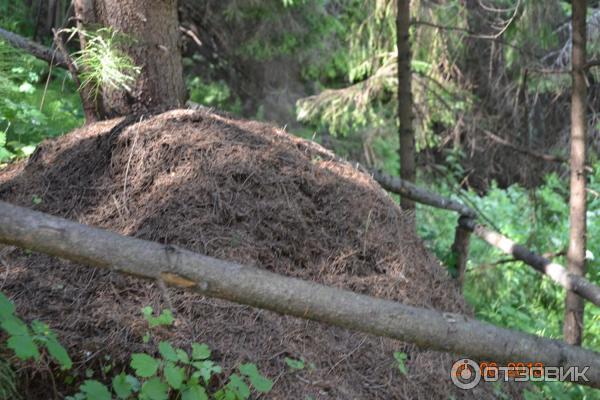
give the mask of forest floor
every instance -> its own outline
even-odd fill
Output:
[[[155,116],[120,119],[88,125],[62,137],[45,141],[30,158],[0,171],[0,199],[131,236],[177,245],[206,255],[260,267],[283,274],[418,306],[472,315],[457,286],[406,223],[406,217],[394,201],[369,177],[318,145],[262,123],[245,121],[202,111],[178,110]],[[256,362],[260,370],[276,382],[269,399],[367,399],[495,397],[496,387],[480,386],[476,391],[462,392],[451,385],[449,372],[453,358],[449,354],[420,350],[409,344],[362,334],[170,289],[163,291],[155,284],[37,254],[4,247],[1,251],[6,264],[0,276],[1,290],[14,300],[19,314],[28,320],[38,319],[51,325],[76,362],[76,371],[83,380],[87,369],[100,371],[107,365],[124,366],[132,352],[152,351],[156,343],[142,343],[147,326],[140,309],[150,305],[156,310],[173,308],[176,320],[174,329],[162,329],[153,340],[168,339],[185,348],[193,341],[207,343],[213,350],[214,359],[229,371],[242,362]],[[27,398],[48,398],[49,390],[59,397],[69,390],[64,384],[52,381],[47,370],[22,369],[23,377],[37,382],[28,386]],[[392,354],[396,351],[407,353],[408,374],[401,374]],[[285,357],[305,360],[307,368],[293,372],[286,367]]]

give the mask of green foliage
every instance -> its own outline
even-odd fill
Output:
[[[148,378],[153,376],[156,374],[160,364],[158,360],[146,354],[133,354],[130,365],[135,372],[138,377],[143,378]]]
[[[12,350],[17,358],[24,361],[31,359],[38,361],[41,357],[40,349],[45,349],[49,357],[53,359],[62,369],[70,369],[72,366],[72,362],[63,346],[58,341],[57,337],[49,328],[46,324],[36,320],[28,325],[14,314],[15,308],[13,304],[4,294],[0,292],[0,328],[7,334],[8,338],[5,345]]]
[[[397,106],[397,64],[395,6],[396,2],[388,0],[379,0],[370,2],[345,1],[339,15],[344,27],[342,34],[347,50],[340,61],[345,67],[337,70],[338,74],[327,81],[321,93],[298,100],[297,105],[297,120],[317,131],[347,138],[346,142],[353,140],[372,153],[366,160],[368,164],[390,171],[396,171],[398,163],[396,137],[398,133]],[[460,34],[442,38],[436,30],[422,29],[417,32],[413,29],[413,57],[411,61],[413,94],[416,114],[415,125],[417,151],[441,144],[440,131],[453,128],[463,115],[473,106],[472,96],[452,79],[448,71],[453,68],[464,47]],[[447,24],[459,27],[465,25],[463,8],[456,2],[451,2],[442,8],[417,2],[413,9],[413,13],[434,23]]]
[[[97,400],[111,400],[111,395],[108,389],[101,383],[97,381],[93,380],[86,380],[82,386],[81,384],[80,391],[85,396],[80,399]]]
[[[11,350],[19,361],[27,361],[32,360],[45,363],[52,359],[63,371],[72,368],[72,362],[63,346],[58,341],[56,334],[50,330],[47,325],[39,321],[35,320],[29,325],[15,315],[15,305],[0,291],[0,328],[6,336],[5,342],[2,342],[3,347]],[[16,377],[12,366],[14,362],[0,357],[0,399],[17,399],[22,398],[17,388]]]
[[[14,371],[11,365],[6,359],[0,358],[0,399],[10,399],[17,400],[21,398],[19,391],[17,387],[17,379]]]
[[[409,372],[406,366],[407,354],[403,352],[397,351],[393,354],[399,369],[402,374],[405,375]]]
[[[287,357],[285,358],[285,362],[288,366],[289,367],[294,370],[301,370],[305,368],[305,363],[303,359],[299,360],[295,360]]]
[[[33,25],[29,15],[30,11],[24,2],[9,0],[0,0],[0,27],[10,31],[24,35],[29,35],[33,30]],[[2,59],[0,56],[0,63]]]
[[[70,33],[71,37],[77,34],[85,38],[85,47],[75,54],[75,60],[80,70],[79,76],[83,87],[88,87],[96,97],[102,90],[131,91],[131,86],[135,81],[141,71],[140,67],[135,65],[130,56],[120,50],[120,45],[133,40],[127,36],[109,28],[101,28],[94,31],[73,28],[65,31]]]
[[[241,100],[233,94],[225,82],[221,81],[209,82],[205,82],[198,76],[188,79],[187,86],[189,93],[189,97],[191,101],[208,107],[214,107],[220,110],[228,111],[234,114],[241,114]]]
[[[175,348],[169,341],[161,341],[158,345],[158,357],[143,353],[132,354],[130,365],[132,373],[121,372],[113,377],[109,385],[94,379],[84,380],[75,396],[67,396],[67,400],[107,400],[114,399],[167,400],[172,395],[188,400],[198,400],[212,398],[219,400],[245,400],[249,398],[253,389],[259,393],[269,393],[273,386],[273,382],[261,374],[254,363],[241,364],[238,368],[239,373],[230,375],[227,384],[216,391],[213,386],[213,376],[222,374],[224,370],[210,359],[211,353],[210,348],[205,344],[195,343],[191,344],[191,355],[183,349]],[[15,305],[0,291],[0,327],[7,335],[6,346],[14,351],[16,357],[24,362],[31,359],[38,361],[46,356],[54,360],[62,370],[72,369],[72,362],[63,346],[59,343],[57,337],[46,324],[36,321],[28,325],[15,315]],[[8,361],[0,360],[0,398],[19,398],[16,386],[14,373]],[[171,326],[174,320],[171,310],[165,310],[157,317],[152,317],[153,311],[151,307],[145,307],[142,311],[148,322],[150,327]],[[112,366],[103,369],[104,375],[112,370]],[[89,378],[93,377],[93,370],[85,374]],[[73,378],[65,380],[73,384]]]
[[[562,324],[564,313],[564,290],[523,263],[512,261],[505,255],[475,237],[471,242],[464,291],[467,301],[474,307],[478,318],[509,328],[557,339],[562,338]],[[471,204],[496,225],[499,230],[515,241],[524,244],[540,254],[561,252],[567,249],[569,225],[568,182],[554,174],[547,176],[544,184],[536,189],[528,190],[515,185],[505,189],[493,187],[483,198],[472,192],[456,192],[450,188],[458,186],[449,171],[443,171],[448,180],[435,183],[434,190],[445,195]],[[421,206],[417,206],[418,232],[445,265],[451,264],[450,251],[457,221],[453,213]],[[588,237],[593,238],[600,234],[600,224],[595,223],[600,214],[600,163],[596,162],[589,177],[588,216]],[[580,398],[591,390],[574,385],[559,383],[545,383],[534,386],[529,398]],[[600,309],[588,305],[585,310],[584,347],[600,351]],[[600,285],[600,241],[588,240],[587,257],[588,279]],[[556,256],[555,260],[565,265],[565,256]]]
[[[35,146],[44,138],[57,136],[81,124],[82,116],[78,97],[66,73],[55,68],[51,70],[43,63],[12,48],[0,40],[0,163],[9,161],[14,158],[28,156],[35,150]]]
[[[152,307],[148,306],[142,309],[142,313],[147,321],[150,328],[154,328],[160,326],[169,326],[173,324],[174,318],[171,310],[163,310],[158,317],[154,317],[153,314],[154,311]]]
[[[82,120],[82,114],[78,96],[66,72],[55,68],[49,68],[47,64],[36,59],[31,56],[13,48],[0,39],[0,164],[5,163],[15,158],[28,156],[34,151],[37,144],[45,138],[57,136],[78,126]],[[19,2],[0,0],[0,27],[27,36],[34,30],[28,17],[29,11],[24,2]]]
[[[161,341],[158,345],[158,356],[142,353],[132,354],[130,364],[132,375],[123,372],[113,377],[110,386],[94,380],[86,380],[77,394],[66,399],[71,400],[101,400],[113,398],[113,394],[120,399],[165,400],[172,398],[180,398],[184,400],[202,400],[212,398],[218,400],[245,400],[249,398],[253,389],[259,393],[267,393],[271,391],[274,382],[260,374],[255,364],[250,363],[242,364],[238,367],[239,374],[235,373],[230,375],[228,381],[222,388],[215,390],[213,386],[213,376],[223,374],[223,369],[210,359],[211,351],[207,344],[191,343],[191,354],[182,349],[174,347],[169,341]],[[152,307],[146,307],[141,310],[151,329],[161,326],[172,326],[174,319],[171,310],[164,310],[158,317],[154,317]]]

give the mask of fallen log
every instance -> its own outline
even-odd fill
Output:
[[[38,43],[14,33],[0,28],[0,39],[5,41],[13,47],[21,49],[37,58],[45,61],[59,67],[66,68],[68,64],[65,58],[60,52],[44,46]]]
[[[585,375],[587,380],[579,378],[577,383],[600,388],[600,354],[558,341],[497,327],[457,314],[445,313],[375,298],[294,278],[285,277],[257,268],[208,257],[175,247],[124,236],[9,204],[0,201],[0,242],[42,252],[77,262],[166,283],[205,295],[269,310],[279,313],[322,322],[375,335],[388,337],[413,343],[423,348],[450,352],[478,360],[492,360],[498,363],[519,362],[537,362],[556,367],[589,367]]]

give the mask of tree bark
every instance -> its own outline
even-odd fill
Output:
[[[571,105],[571,163],[570,186],[570,226],[569,245],[567,255],[569,273],[576,276],[584,276],[586,271],[585,259],[586,255],[586,175],[585,171],[586,149],[586,103],[587,91],[585,74],[586,62],[586,12],[587,4],[586,0],[572,0],[572,79],[573,83]],[[584,304],[582,299],[572,292],[567,292],[565,304],[565,313],[563,334],[566,342],[575,345],[581,345],[583,329]]]
[[[158,112],[184,106],[186,97],[183,77],[180,46],[180,35],[178,25],[177,0],[93,0],[93,13],[89,13],[92,0],[77,0],[76,11],[79,20],[88,23],[91,14],[97,23],[125,34],[132,39],[131,43],[123,44],[122,50],[132,58],[135,64],[142,68],[141,73],[130,92],[104,89],[102,95],[105,117],[121,116],[135,113]],[[85,10],[85,15],[80,13]]]
[[[463,227],[459,222],[455,230],[455,236],[453,244],[451,248],[456,269],[457,279],[461,287],[463,286],[465,273],[468,259],[468,255],[471,232]],[[460,216],[459,219],[466,217]]]
[[[409,30],[410,26],[410,0],[398,0],[397,7],[397,40],[398,62],[398,103],[399,137],[400,146],[399,150],[400,160],[400,176],[404,181],[411,182],[415,182],[416,172],[415,149],[415,138],[413,126],[413,101],[411,85],[412,80],[411,71],[411,50]],[[412,222],[414,226],[415,218],[414,214],[415,204],[411,199],[401,195],[401,207],[412,212]]]
[[[83,30],[87,28],[91,28],[93,25],[97,24],[97,21],[94,6],[94,0],[73,0],[74,8],[76,17],[77,29]],[[82,49],[85,48],[86,42],[86,35],[79,35],[80,45]]]
[[[581,380],[577,383],[600,388],[600,354],[558,341],[496,327],[458,314],[445,313],[375,298],[294,278],[284,277],[265,270],[207,257],[175,247],[124,236],[9,204],[0,201],[0,242],[27,248],[90,265],[160,281],[206,295],[266,309],[280,313],[317,321],[413,343],[423,348],[452,352],[478,360],[492,360],[498,363],[515,362],[540,362],[547,366],[590,366],[586,374],[588,381]]]

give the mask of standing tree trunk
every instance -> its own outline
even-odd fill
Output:
[[[413,183],[415,180],[415,137],[413,127],[413,100],[411,88],[411,50],[409,33],[410,23],[410,0],[398,0],[396,25],[397,31],[398,71],[398,103],[399,135],[400,147],[399,151],[400,159],[400,177],[405,181]],[[413,201],[403,196],[401,198],[401,207],[406,210],[411,211],[411,219],[414,226],[414,212],[415,206]]]
[[[141,67],[141,73],[129,92],[122,90],[109,90],[105,87],[102,94],[103,117],[121,116],[133,113],[162,111],[183,106],[185,102],[185,88],[183,79],[177,9],[177,0],[75,0],[78,20],[84,24],[104,26],[125,34],[132,39],[130,43],[123,44],[121,49],[132,58],[135,64]]]
[[[471,232],[463,227],[460,222],[460,218],[468,218],[461,215],[459,218],[459,222],[455,230],[455,237],[451,248],[454,265],[456,269],[456,277],[462,289],[464,282],[464,278],[466,270]]]
[[[585,261],[586,251],[586,176],[585,171],[586,149],[586,102],[587,90],[585,76],[586,54],[586,0],[573,0],[572,5],[572,72],[571,139],[570,211],[570,236],[567,256],[569,274],[584,276],[586,269]],[[582,299],[573,292],[567,292],[565,307],[564,330],[564,338],[566,342],[576,345],[580,345],[582,341],[584,304]]]

